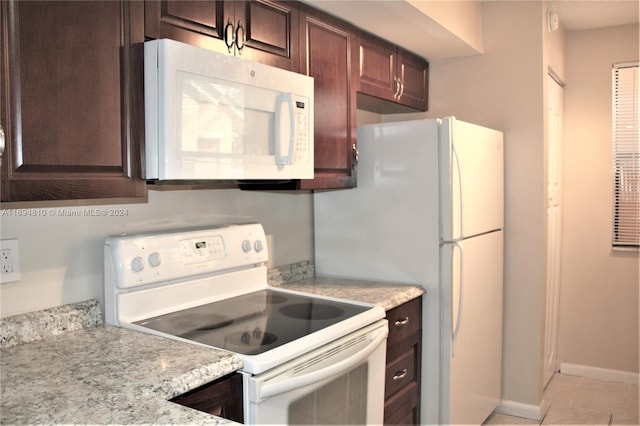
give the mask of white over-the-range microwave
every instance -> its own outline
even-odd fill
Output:
[[[163,181],[196,180],[267,180],[312,179],[314,166],[313,99],[314,90],[313,79],[307,76],[166,39],[145,42],[145,156],[145,179]]]

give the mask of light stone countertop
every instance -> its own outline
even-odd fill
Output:
[[[225,351],[183,343],[152,335],[105,325],[96,326],[67,332],[28,343],[6,348],[0,351],[0,423],[7,424],[236,424],[229,421],[172,403],[167,400],[239,369],[242,365],[234,355]]]
[[[285,289],[356,301],[374,304],[382,307],[387,311],[409,301],[425,294],[425,290],[421,286],[417,285],[371,281],[372,280],[360,280],[326,277],[315,277],[301,280],[289,283],[284,283],[276,286]]]

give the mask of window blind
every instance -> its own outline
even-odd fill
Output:
[[[613,228],[612,243],[614,247],[640,247],[640,141],[638,127],[639,123],[640,93],[638,62],[614,64],[612,72],[613,118],[612,152],[613,156],[614,189],[613,198]]]

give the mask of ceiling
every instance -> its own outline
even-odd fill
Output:
[[[640,2],[637,0],[550,0],[549,5],[551,10],[558,13],[560,25],[567,31],[576,31],[631,24],[638,24],[640,13],[639,6]]]
[[[436,0],[301,0],[304,2],[351,22],[357,26],[375,34],[430,60],[474,55],[479,53],[478,47],[457,36],[417,7],[421,1],[427,2]],[[558,14],[560,25],[567,31],[575,31],[638,23],[640,14],[639,8],[640,0],[547,0],[550,10]],[[401,22],[402,26],[389,25],[390,21]],[[488,2],[497,0],[470,0]],[[452,2],[464,0],[443,0]]]

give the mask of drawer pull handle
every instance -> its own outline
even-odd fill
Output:
[[[407,369],[402,369],[404,370],[397,371],[393,377],[393,381],[397,381],[401,380],[406,377],[408,373]]]
[[[400,320],[396,320],[395,322],[395,326],[399,327],[400,326],[407,325],[405,324],[409,323],[409,317],[405,317],[404,319]]]

